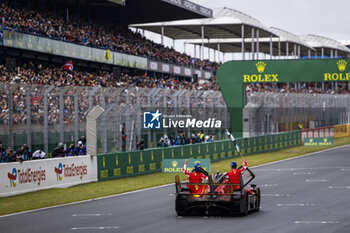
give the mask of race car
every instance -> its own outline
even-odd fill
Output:
[[[207,183],[194,183],[180,182],[180,178],[177,174],[175,178],[176,194],[175,208],[178,216],[203,215],[226,215],[239,214],[244,216],[251,212],[258,211],[260,210],[260,203],[261,199],[260,188],[254,184],[249,184],[255,177],[252,171],[247,167],[240,178],[240,184],[232,184],[224,174],[219,172],[209,175]],[[199,194],[193,194],[189,187],[192,185],[202,186],[203,193]]]

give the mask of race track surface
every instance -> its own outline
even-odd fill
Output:
[[[312,155],[253,168],[252,170],[256,175],[255,183],[260,186],[262,193],[262,211],[243,217],[177,217],[175,210],[175,189],[173,185],[107,198],[98,200],[7,216],[0,217],[0,228],[3,233],[24,233],[33,232],[37,233],[98,232],[162,233],[170,232],[223,233],[233,232],[246,233],[296,233],[345,233],[350,232],[350,146],[345,146]]]

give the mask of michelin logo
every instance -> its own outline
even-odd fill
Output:
[[[144,128],[147,129],[160,129],[161,127],[161,113],[159,113],[159,109],[155,112],[144,112],[143,118],[144,118],[143,122],[144,124]]]

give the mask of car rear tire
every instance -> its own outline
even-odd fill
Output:
[[[248,200],[248,193],[246,192],[244,196],[242,202],[241,200],[240,208],[240,212],[242,216],[244,216],[248,215],[248,203],[249,205]]]

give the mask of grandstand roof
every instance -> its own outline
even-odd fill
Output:
[[[124,2],[121,0],[79,0],[79,4],[83,10],[87,3],[90,7],[90,11],[92,15],[96,15],[99,17],[105,17],[113,19],[117,19],[118,23],[125,24],[166,21],[211,17],[212,15],[212,10],[210,9],[187,0],[185,5],[184,0],[177,1],[175,2],[171,0],[125,0],[125,5],[116,2]],[[78,0],[68,0],[68,4],[74,11]],[[65,0],[57,0],[58,5],[63,7]]]
[[[321,36],[309,34],[308,35],[304,35],[300,36],[301,38],[311,46],[317,49],[318,55],[322,52],[321,51],[322,47],[324,50],[324,55],[326,56],[330,56],[331,54],[331,50],[335,50],[338,51],[338,56],[346,56],[350,53],[350,49],[341,43],[333,39]],[[334,52],[333,55],[335,55]]]
[[[293,44],[300,45],[300,50],[301,56],[308,56],[308,50],[314,51],[315,49],[302,40],[297,36],[289,32],[276,28],[270,28],[271,31],[280,38],[281,48],[281,54],[282,56],[286,55],[286,43],[289,42],[289,55],[291,54],[294,48],[292,46]],[[241,52],[241,46],[242,40],[238,38],[234,38],[230,39],[206,39],[204,42],[204,46],[214,49],[217,49],[217,46],[220,45],[220,51],[225,52],[231,53],[236,52]],[[270,38],[259,38],[259,52],[270,54]],[[273,46],[273,54],[278,56],[278,40],[277,36],[272,38]],[[245,44],[245,51],[247,52],[251,51],[251,46],[252,38],[247,38],[244,40]],[[194,40],[189,40],[188,43],[192,44],[201,45],[201,39],[196,39]]]
[[[155,33],[162,34],[162,28],[164,28],[164,35],[173,39],[202,39],[202,34],[201,27],[204,26],[204,38],[208,39],[219,38],[242,38],[241,25],[245,25],[244,37],[248,38],[252,36],[252,28],[259,28],[259,37],[269,37],[271,33],[273,35],[275,34],[268,28],[263,25],[256,19],[239,11],[224,7],[225,8],[217,8],[213,9],[213,18],[197,19],[162,22],[155,23],[137,24],[129,25],[132,27],[138,28],[150,31]]]

